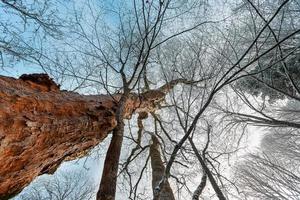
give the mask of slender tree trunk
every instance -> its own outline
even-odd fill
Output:
[[[219,199],[220,200],[226,200],[226,199],[223,193],[217,183],[210,170],[207,166],[205,162],[202,158],[197,149],[194,143],[191,138],[188,138],[193,150],[195,153],[201,165],[203,170],[204,170],[207,175],[210,182],[216,194]]]
[[[23,76],[19,79],[0,76],[0,190],[0,199],[6,199],[18,193],[37,176],[46,173],[53,173],[63,160],[70,160],[83,156],[92,148],[101,142],[111,131],[118,132],[116,112],[119,106],[113,99],[120,100],[122,95],[117,94],[112,97],[109,95],[80,95],[74,92],[62,91],[59,88],[46,74],[35,74],[33,75]],[[173,85],[166,88],[166,86],[140,94],[129,94],[124,104],[123,117],[129,119],[133,113],[146,112],[152,111],[156,109],[156,104],[164,99],[165,93],[168,89],[172,89]],[[122,139],[114,139],[114,146],[121,147]],[[118,137],[119,134],[114,134],[114,138]]]
[[[165,169],[165,167],[161,158],[161,156],[159,148],[159,142],[157,138],[153,134],[152,139],[152,143],[150,146],[151,168],[152,166],[152,184],[153,194],[154,200],[175,200],[173,192],[168,181],[169,180],[164,180],[164,182],[161,186],[161,191],[157,192],[157,188],[160,184],[160,181],[162,181],[164,175]]]
[[[124,109],[128,94],[124,94],[121,99],[118,105],[118,108],[116,114],[117,122],[117,126],[113,129],[113,134],[110,145],[106,154],[106,157],[102,174],[102,176],[99,188],[97,195],[97,200],[114,200],[115,198],[117,182],[118,168],[120,155],[121,151],[124,132],[124,123],[123,121]]]
[[[123,138],[123,136],[124,124],[113,130],[113,134],[109,148],[107,152],[101,180],[99,188],[97,195],[97,200],[114,200],[115,198],[117,181],[118,167],[122,144]]]
[[[204,189],[206,185],[207,177],[206,173],[204,172],[202,176],[200,184],[198,186],[194,192],[192,198],[192,200],[199,200],[199,198],[202,193],[202,192]]]

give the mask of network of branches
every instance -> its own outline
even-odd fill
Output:
[[[201,199],[300,199],[300,151],[299,147],[300,131],[300,2],[296,0],[242,0],[238,1],[174,0],[83,1],[1,0],[0,11],[6,13],[0,20],[0,62],[3,71],[18,63],[35,66],[55,79],[65,89],[85,94],[104,94],[109,96],[117,103],[116,116],[117,125],[112,132],[111,142],[108,148],[99,150],[106,154],[102,175],[97,195],[90,198],[105,199],[153,199],[157,200],[190,199],[196,200]],[[151,96],[156,99],[147,110],[137,110],[129,116],[125,115],[127,101],[133,93],[143,99]]]

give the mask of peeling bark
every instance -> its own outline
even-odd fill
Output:
[[[164,183],[161,184],[161,186],[160,190],[158,193],[157,188],[160,184],[160,181],[164,180],[163,179],[164,174],[165,170],[165,167],[161,158],[161,156],[159,148],[159,142],[157,138],[153,134],[152,139],[152,143],[150,146],[151,168],[152,166],[152,184],[153,194],[154,200],[175,200],[174,195],[169,183],[165,178]]]
[[[120,101],[121,95],[117,94],[112,97],[108,95],[80,95],[74,92],[60,91],[58,86],[45,74],[36,74],[34,75],[24,76],[18,79],[0,76],[0,184],[0,199],[6,199],[19,192],[37,176],[46,173],[53,173],[62,161],[78,158],[102,141],[117,125],[116,112],[118,105],[114,100]],[[156,104],[164,99],[165,90],[158,89],[146,92],[142,94],[129,94],[124,106],[123,117],[129,119],[134,112],[148,112],[155,110]]]
[[[76,93],[60,91],[54,84],[46,84],[29,80],[16,79],[4,77],[0,77],[0,181],[0,199],[4,199],[19,192],[37,176],[46,173],[53,173],[63,160],[70,159],[84,155],[89,149],[95,146],[107,136],[107,135],[116,125],[114,114],[114,104],[110,97],[104,96],[82,96]]]

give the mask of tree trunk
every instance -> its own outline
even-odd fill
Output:
[[[203,173],[200,184],[198,186],[194,192],[192,198],[192,200],[199,200],[200,194],[201,196],[203,189],[204,191],[205,185],[206,187],[207,176],[205,172],[203,172]]]
[[[165,167],[162,160],[161,161],[161,156],[159,148],[159,142],[157,138],[153,134],[152,139],[152,143],[150,146],[151,168],[152,166],[152,184],[153,194],[154,200],[175,200],[173,192],[168,181],[169,180],[164,180],[164,183],[162,184],[159,193],[156,188],[160,185],[160,181],[162,181],[164,175],[165,169]]]
[[[210,170],[206,164],[206,163],[202,158],[197,149],[194,143],[191,138],[188,138],[188,139],[197,158],[201,165],[203,170],[208,177],[209,180],[219,200],[226,200],[225,196],[220,188],[217,183],[217,182],[214,177]]]
[[[126,102],[128,94],[124,94],[118,103],[118,107],[116,112],[117,126],[113,129],[113,134],[109,148],[106,154],[106,156],[103,171],[101,180],[98,192],[97,193],[97,200],[113,200],[115,199],[117,180],[119,160],[121,151],[124,132],[124,124],[123,119],[125,102]]]
[[[109,148],[107,152],[101,180],[99,188],[97,195],[97,200],[113,200],[115,199],[116,189],[118,170],[119,159],[121,151],[123,136],[124,124],[119,127],[114,129],[113,134]]]
[[[6,199],[19,192],[37,176],[46,173],[53,173],[63,160],[74,159],[85,155],[86,152],[95,146],[105,138],[109,132],[113,130],[117,125],[116,112],[118,105],[114,100],[119,101],[122,95],[118,94],[112,97],[108,95],[80,95],[74,92],[60,91],[58,86],[45,74],[34,74],[36,75],[23,76],[18,79],[0,76],[0,184],[0,199]],[[165,93],[160,88],[157,90],[152,90],[139,95],[130,93],[124,106],[123,118],[129,118],[135,112],[139,112],[150,111],[154,109],[157,103],[164,99]]]

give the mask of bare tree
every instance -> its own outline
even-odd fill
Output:
[[[243,2],[240,11],[245,4],[253,16],[250,35],[235,18],[245,16],[236,12],[232,18],[218,20],[210,17],[206,9],[210,7],[201,1],[162,0],[152,1],[131,1],[106,4],[90,1],[74,5],[73,25],[68,32],[67,38],[61,43],[53,45],[58,51],[45,52],[36,62],[46,71],[66,81],[73,90],[80,90],[87,93],[85,89],[92,88],[94,92],[102,95],[80,95],[76,93],[59,90],[59,86],[45,75],[37,75],[23,76],[18,79],[0,77],[1,108],[0,140],[0,160],[3,164],[0,168],[0,196],[6,198],[18,192],[38,175],[55,171],[61,162],[83,156],[100,142],[111,132],[112,136],[107,152],[98,192],[97,199],[115,199],[118,185],[124,186],[130,199],[143,199],[140,195],[144,191],[138,191],[151,173],[153,195],[155,199],[198,198],[207,194],[210,198],[230,199],[232,186],[239,193],[234,183],[226,175],[224,168],[229,167],[232,161],[231,156],[236,154],[240,147],[247,125],[252,124],[267,127],[273,126],[299,128],[299,123],[296,119],[288,120],[283,118],[284,111],[277,115],[275,110],[267,102],[247,93],[243,82],[235,85],[235,81],[253,79],[265,85],[271,85],[260,76],[268,69],[276,70],[279,62],[284,69],[280,78],[291,87],[291,91],[280,93],[297,98],[298,77],[291,75],[287,60],[296,58],[298,36],[300,31],[297,25],[282,34],[278,35],[286,21],[279,23],[291,1],[286,0],[270,7],[264,15],[252,1]],[[247,113],[240,109],[238,103],[249,108],[253,113]],[[137,127],[133,131],[130,120],[137,118]],[[122,159],[122,153],[128,151],[128,156]],[[131,142],[132,146],[126,144],[124,149],[123,142]],[[213,187],[213,192],[206,192],[209,187]],[[257,65],[261,66],[255,71]],[[270,86],[276,88],[276,84]]]
[[[0,41],[0,64],[2,68],[15,65],[18,61],[22,60],[37,64],[37,60],[41,57],[41,53],[43,53],[42,46],[46,46],[45,42],[48,37],[59,39],[63,34],[62,29],[64,22],[63,18],[60,18],[57,12],[56,12],[61,2],[55,0],[53,1],[28,1],[0,0],[0,10],[3,15],[0,21],[0,28],[1,32]]]
[[[22,200],[82,200],[90,200],[94,199],[96,194],[96,190],[95,183],[87,177],[85,171],[78,171],[72,170],[74,171],[70,171],[60,172],[56,174],[45,177],[41,177],[38,181],[34,183],[34,185],[24,191],[19,197]]]
[[[243,162],[237,167],[237,177],[241,190],[245,197],[252,197],[255,199],[297,199],[300,193],[299,189],[300,179],[298,167],[299,165],[299,148],[298,146],[299,134],[298,130],[295,130],[273,129],[264,137],[261,145],[262,149],[260,152],[247,156]]]

